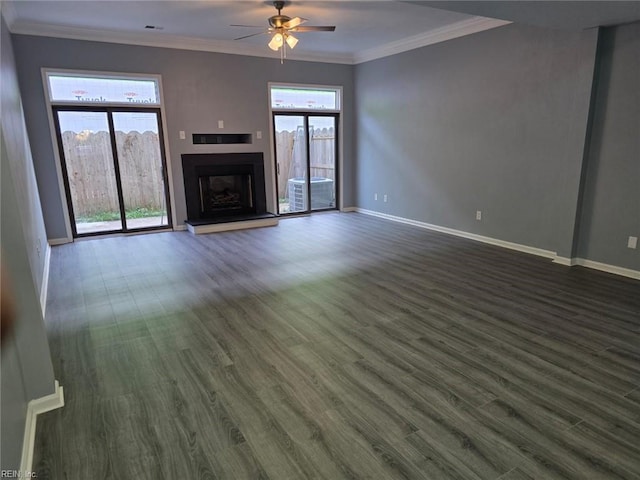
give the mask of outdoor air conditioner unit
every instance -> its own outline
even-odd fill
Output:
[[[334,180],[322,177],[312,177],[311,182],[312,209],[318,209],[331,208],[335,207],[334,192]],[[304,211],[308,209],[308,198],[306,180],[302,178],[293,178],[288,180],[288,192],[290,211]]]

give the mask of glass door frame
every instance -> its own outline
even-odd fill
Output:
[[[305,147],[306,159],[306,173],[307,209],[282,213],[280,212],[278,179],[280,172],[279,159],[278,159],[276,143],[274,140],[273,152],[275,179],[276,207],[278,215],[284,216],[305,215],[316,212],[339,210],[340,160],[339,156],[340,148],[339,126],[340,116],[340,112],[324,112],[320,110],[316,111],[272,111],[272,135],[275,140],[276,136],[276,117],[280,116],[303,117],[306,143]],[[335,203],[334,207],[314,209],[312,208],[311,183],[311,139],[309,133],[309,117],[330,117],[334,118],[334,172],[335,178],[334,183]]]
[[[173,228],[166,152],[161,108],[88,105],[52,105],[52,110],[54,127],[61,167],[67,207],[73,238],[79,238],[120,233],[130,233],[169,229]],[[78,233],[72,199],[66,157],[65,159],[63,140],[58,116],[58,112],[84,112],[106,113],[109,127],[109,136],[116,183],[117,194],[122,228],[95,232]],[[122,184],[113,117],[113,113],[119,112],[132,113],[138,112],[145,113],[156,113],[158,128],[158,140],[162,165],[162,176],[165,201],[167,213],[167,225],[133,228],[127,228],[124,196]]]

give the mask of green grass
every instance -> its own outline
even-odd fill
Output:
[[[105,211],[82,215],[76,217],[76,222],[81,223],[86,223],[103,222],[120,220],[120,213],[115,211]],[[126,219],[137,219],[142,218],[166,216],[166,212],[164,210],[160,210],[144,207],[140,207],[130,210],[126,210]]]

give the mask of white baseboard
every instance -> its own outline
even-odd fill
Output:
[[[359,208],[355,207],[353,211],[360,213],[416,226],[427,229],[457,236],[518,251],[552,259],[554,263],[567,266],[581,266],[634,279],[640,279],[640,271],[625,268],[580,258],[571,258],[558,256],[556,252],[546,250],[514,243],[440,226],[405,218],[374,211]]]
[[[55,246],[69,243],[73,243],[73,239],[69,238],[56,238],[54,239],[49,239],[47,240],[49,245],[51,246]]]
[[[185,231],[187,230],[187,226],[183,224],[184,225],[177,225],[173,227],[173,230],[176,231]]]
[[[32,472],[33,456],[34,451],[37,417],[38,415],[64,406],[64,399],[63,388],[56,379],[54,393],[37,399],[31,400],[28,404],[25,425],[20,471],[24,473],[28,472]]]
[[[45,316],[48,291],[49,274],[50,270],[51,246],[47,243],[45,254],[43,274],[41,285],[40,300],[43,319]]]
[[[358,211],[358,208],[356,207],[350,206],[352,207],[343,207],[340,211],[345,213],[350,212],[354,212]]]
[[[566,266],[573,266],[577,265],[576,260],[575,258],[557,256],[553,259],[553,263],[555,263]]]
[[[555,259],[557,256],[555,252],[529,246],[506,241],[458,230],[431,224],[419,221],[373,211],[359,208],[355,208],[357,212],[390,220],[397,222],[416,226],[430,230],[448,234],[498,246],[509,249],[540,256],[546,258]]]
[[[627,277],[630,278],[640,280],[640,271],[594,261],[580,258],[572,258],[573,265],[577,265],[592,269]]]

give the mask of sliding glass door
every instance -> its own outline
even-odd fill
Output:
[[[117,111],[112,113],[113,119],[113,129],[115,133],[116,147],[121,182],[123,205],[127,229],[138,229],[169,226],[167,207],[168,194],[164,177],[165,164],[160,140],[159,115],[155,112],[131,112]]]
[[[301,113],[303,114],[274,114],[274,130],[278,201],[278,214],[307,213],[313,211],[337,208],[336,190],[337,182],[337,114]]]
[[[305,117],[300,115],[275,115],[274,119],[278,193],[278,214],[303,212],[307,211],[307,180],[308,176],[307,159],[307,137],[305,125]]]
[[[66,168],[66,177],[67,199],[72,211],[75,229],[74,236],[93,233],[100,233],[123,230],[117,183],[118,185],[111,143],[109,121],[107,112],[77,111],[57,111],[57,119],[59,130],[59,143]]]
[[[317,210],[331,209],[336,208],[336,157],[337,147],[336,136],[337,128],[336,121],[338,116],[324,116],[308,115],[309,157],[310,180],[309,184],[310,192],[310,210]]]
[[[54,112],[68,205],[74,237],[106,233],[135,231],[171,227],[170,222],[167,181],[159,110],[149,109],[55,107]]]

